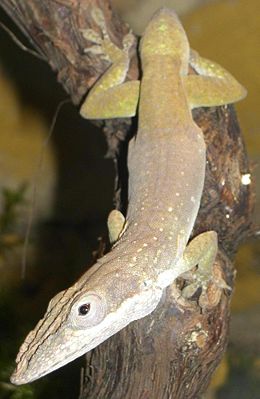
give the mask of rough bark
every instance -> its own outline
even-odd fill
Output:
[[[111,399],[134,399],[198,398],[208,385],[212,373],[219,362],[226,346],[228,334],[228,326],[231,292],[225,290],[219,298],[218,292],[209,291],[209,304],[203,311],[197,304],[196,300],[182,303],[176,301],[182,282],[181,278],[177,287],[173,286],[167,289],[164,298],[156,310],[149,316],[132,324],[88,354],[86,362],[86,371],[83,377],[80,398]],[[251,185],[242,185],[241,176],[250,172],[245,149],[233,107],[220,107],[208,109],[200,109],[194,112],[195,120],[204,132],[207,145],[207,171],[204,191],[199,215],[192,235],[212,229],[219,233],[219,252],[216,264],[216,273],[224,273],[227,283],[233,288],[234,272],[232,260],[238,245],[249,233],[253,201]],[[107,62],[90,53],[84,53],[84,49],[91,45],[83,38],[82,30],[92,27],[98,29],[91,17],[90,11],[92,7],[97,6],[103,10],[112,40],[120,46],[124,34],[128,31],[128,27],[111,11],[108,1],[95,0],[2,0],[1,5],[57,74],[57,78],[69,94],[74,104],[78,105],[88,90],[108,66]],[[121,165],[125,159],[126,139],[129,134],[131,122],[123,120],[114,120],[103,124],[109,148],[109,152],[119,164],[116,188],[116,203],[118,208],[125,204],[126,192]],[[135,78],[139,73],[135,56],[128,77]]]

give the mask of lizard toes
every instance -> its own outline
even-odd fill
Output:
[[[187,299],[191,298],[195,293],[199,287],[198,283],[196,282],[193,283],[188,285],[183,288],[182,292],[182,296]]]

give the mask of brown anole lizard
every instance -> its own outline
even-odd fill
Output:
[[[103,34],[102,39],[95,31],[87,30],[82,34],[96,44],[90,50],[107,57],[112,65],[94,86],[81,108],[81,115],[89,119],[134,116],[138,107],[138,133],[130,142],[128,158],[129,178],[129,202],[126,219],[116,210],[111,213],[109,220],[111,240],[116,242],[111,251],[103,257],[72,286],[56,295],[50,302],[46,314],[24,341],[17,358],[17,367],[11,378],[12,383],[22,384],[32,381],[62,366],[92,349],[133,321],[148,315],[157,307],[165,288],[174,282],[177,277],[197,266],[193,282],[184,288],[182,295],[188,298],[194,294],[198,287],[202,288],[201,297],[206,295],[209,283],[215,284],[221,289],[227,287],[223,280],[213,282],[212,269],[217,250],[217,234],[213,231],[203,233],[196,237],[187,245],[199,208],[205,178],[206,149],[202,132],[192,119],[191,109],[195,107],[219,105],[237,101],[245,96],[245,89],[223,68],[212,62],[200,57],[191,50],[184,30],[176,14],[171,10],[164,8],[156,13],[148,25],[142,38],[139,50],[142,68],[142,81],[125,81],[129,60],[129,51],[132,41],[131,33],[125,37],[123,50],[116,47],[109,38],[103,16],[99,9],[95,9],[92,15]],[[188,75],[189,62],[199,75]]]

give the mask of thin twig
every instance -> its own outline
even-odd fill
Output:
[[[0,21],[0,25],[5,32],[9,34],[9,35],[16,45],[24,51],[27,52],[32,55],[41,60],[46,62],[47,60],[47,58],[41,55],[37,52],[25,46],[15,35],[6,25],[1,22]]]
[[[22,257],[21,278],[24,279],[26,270],[27,252],[29,241],[33,220],[34,218],[35,208],[37,200],[37,192],[38,182],[41,176],[41,175],[46,148],[53,133],[56,122],[60,111],[64,104],[68,103],[72,100],[66,99],[59,103],[57,107],[54,115],[52,119],[51,125],[47,136],[43,142],[40,152],[38,165],[37,166],[35,175],[33,179],[33,189],[31,201],[30,211],[29,213],[24,242],[23,249]]]

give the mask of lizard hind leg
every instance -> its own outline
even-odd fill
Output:
[[[124,82],[129,68],[130,59],[129,52],[135,42],[135,37],[131,32],[126,35],[123,40],[123,49],[117,47],[110,39],[103,14],[100,9],[96,8],[92,11],[92,17],[101,30],[101,35],[91,29],[83,30],[82,33],[85,38],[95,44],[85,50],[85,53],[93,52],[112,64],[105,72],[90,91],[82,105],[80,111],[81,116],[88,119],[106,119],[127,117],[131,117],[135,115],[138,103],[140,82],[136,80]]]
[[[111,87],[107,90],[103,92],[95,93],[90,92],[85,100],[82,105],[80,111],[81,116],[87,119],[107,119],[118,118],[131,117],[135,116],[139,97],[139,89],[140,85],[139,81],[130,81]]]
[[[245,88],[226,70],[218,64],[205,58],[199,56],[197,52],[191,50],[190,59],[189,61],[191,65],[199,75],[187,75],[183,77],[183,82],[190,107],[194,108],[203,106],[207,107],[223,105],[236,102],[244,98],[247,92]]]

